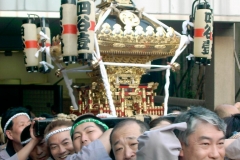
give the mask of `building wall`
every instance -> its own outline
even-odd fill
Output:
[[[27,17],[27,13],[32,13],[37,12],[41,17],[44,16],[49,18],[52,17],[59,18],[59,14],[58,14],[61,3],[60,0],[6,0],[0,0],[0,16],[4,16],[9,17],[11,13],[3,11],[24,11],[24,13],[20,13],[14,14],[13,12],[14,17],[23,17],[21,16]],[[139,9],[144,9],[144,12],[157,15],[159,19],[172,20],[180,20],[188,19],[188,15],[191,14],[192,4],[194,0],[148,0],[147,4],[146,1],[142,0],[133,0],[133,1]],[[215,21],[240,21],[240,14],[239,10],[240,2],[239,0],[207,0],[213,9],[215,17]],[[94,4],[99,4],[102,0],[96,0]],[[42,12],[49,12],[46,14]]]
[[[214,51],[211,66],[206,68],[206,84],[205,88],[206,96],[206,105],[208,108],[213,110],[217,105],[224,104],[234,104],[235,102],[235,73],[234,42],[234,24],[230,23],[218,23],[214,25],[214,42],[213,47]]]
[[[27,73],[23,62],[23,52],[13,52],[12,56],[5,56],[3,52],[0,52],[0,84],[38,84],[51,85],[55,83],[61,79],[61,77],[59,78],[55,76],[55,70],[57,70],[57,67],[47,74],[39,73]],[[71,102],[68,91],[65,84],[64,79],[57,84],[63,86],[63,112],[68,113]],[[84,83],[89,82],[88,76],[84,73],[68,73],[69,79],[72,79],[73,83]],[[67,68],[74,68],[80,65],[75,64],[77,65],[71,65]]]
[[[192,12],[191,11],[192,4],[194,0],[148,0],[148,3],[142,0],[133,0],[133,1],[139,9],[140,8],[144,8],[144,11],[148,13],[172,14],[176,14],[187,15]],[[0,3],[0,10],[2,11],[6,10],[7,11],[11,10],[26,11],[43,11],[58,12],[59,10],[59,6],[61,5],[61,1],[57,0],[5,0],[1,0]],[[240,1],[238,0],[207,0],[214,10],[214,14],[217,15],[228,15],[235,16],[240,15],[239,9],[238,6],[240,5]],[[98,4],[102,1],[100,0],[96,0],[94,4]]]
[[[46,74],[36,73],[30,73],[26,72],[25,66],[23,60],[23,52],[13,52],[12,56],[5,56],[3,52],[1,52],[0,55],[0,78],[1,80],[8,79],[19,79],[21,80],[21,84],[46,84],[47,82],[47,76]]]

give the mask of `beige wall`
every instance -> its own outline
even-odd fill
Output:
[[[234,104],[235,100],[235,69],[234,48],[234,29],[233,24],[228,24],[230,25],[222,25],[217,28],[215,32],[215,43],[214,48],[215,46],[214,71],[214,86],[215,84],[214,92],[215,90],[214,99],[215,103],[214,101],[215,106],[221,104]]]
[[[55,76],[55,72],[58,68],[54,65],[55,67],[51,72],[47,74],[39,73],[27,73],[23,62],[23,53],[21,52],[15,52],[10,56],[5,56],[3,52],[0,52],[0,80],[7,79],[21,79],[21,84],[53,84],[59,80],[61,79],[61,77],[59,78]],[[84,80],[88,78],[88,76],[84,73],[68,73],[69,79],[73,79],[73,83],[75,83],[75,80],[83,79]],[[66,82],[62,81],[58,84],[64,86],[64,98],[68,97],[67,92],[65,87],[65,83]],[[74,64],[76,65],[70,65],[67,67],[68,69],[77,67],[81,66],[78,64]]]
[[[3,52],[1,52],[0,55],[0,79],[21,79],[21,84],[43,84],[47,83],[47,76],[46,74],[36,73],[30,73],[26,72],[25,66],[23,60],[23,52],[15,52],[11,55],[13,56],[5,56]]]
[[[86,73],[74,72],[76,73],[68,73],[68,78],[71,79],[72,79],[73,83],[75,83],[80,82],[77,80],[81,79],[86,82],[86,79],[88,79],[88,77]],[[56,75],[55,77],[55,71],[59,68],[55,65],[54,64],[55,68],[49,75],[48,73],[48,77],[47,79],[48,83],[53,84],[62,78],[60,77],[59,79]],[[62,85],[63,85],[63,98],[69,98],[69,94],[64,80],[63,80],[57,84]],[[67,66],[67,69],[76,68],[76,67],[80,67],[80,65],[78,64],[69,64],[71,65]],[[89,79],[88,82],[90,82]]]
[[[15,52],[10,56],[5,56],[3,52],[0,52],[0,84],[1,82],[14,84],[12,82],[16,83],[19,81],[8,81],[11,79],[20,79],[22,85],[23,84],[45,84],[45,85],[49,84],[53,84],[57,82],[57,81],[61,79],[61,77],[59,78],[55,76],[55,72],[57,69],[56,65],[55,67],[51,72],[47,74],[39,73],[27,73],[23,62],[23,52]],[[63,112],[68,113],[71,102],[70,100],[68,91],[65,84],[64,80],[57,84],[63,86]],[[86,73],[68,73],[69,79],[73,79],[73,83],[78,82],[90,82]],[[76,65],[69,65],[68,68],[73,68],[81,66],[78,64],[74,64]]]
[[[234,104],[235,102],[235,70],[234,47],[234,24],[232,23],[218,23],[214,25],[214,42],[213,46],[214,48],[212,61],[211,66],[206,68],[206,84],[205,88],[206,96],[206,105],[208,108],[213,110],[217,105],[224,104]]]

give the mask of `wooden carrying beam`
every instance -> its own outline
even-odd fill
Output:
[[[205,106],[205,100],[191,99],[183,98],[173,97],[169,97],[168,104],[170,106],[188,107],[189,106]],[[164,96],[155,96],[154,98],[154,102],[157,103],[161,103],[161,105],[164,101]]]

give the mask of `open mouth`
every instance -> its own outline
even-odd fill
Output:
[[[39,160],[46,160],[47,159],[46,156],[41,157],[37,159]]]
[[[64,159],[70,154],[65,154],[67,155],[64,155],[58,158],[62,159]]]

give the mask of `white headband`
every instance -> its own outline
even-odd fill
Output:
[[[30,138],[26,140],[20,143],[23,145],[26,144],[30,142],[31,138]]]
[[[16,114],[10,118],[7,122],[4,127],[4,133],[6,136],[6,130],[10,122],[15,118],[19,116],[25,115],[26,116],[30,119],[29,115],[26,113],[20,113]]]
[[[71,130],[72,127],[66,127],[68,128],[63,128],[56,130],[55,130],[51,132],[46,135],[45,140],[47,142],[49,138],[55,134],[62,132]]]

